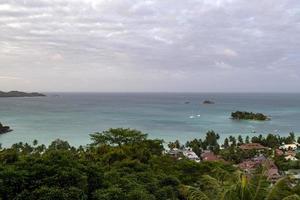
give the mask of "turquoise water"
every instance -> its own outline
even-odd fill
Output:
[[[126,127],[135,128],[147,132],[151,138],[161,138],[167,141],[178,139],[182,141],[202,137],[209,130],[214,130],[220,134],[222,138],[231,134],[251,135],[258,134],[277,133],[281,135],[286,135],[290,132],[300,133],[300,94],[207,94],[201,93],[197,94],[179,93],[107,93],[49,93],[47,97],[25,98],[0,98],[0,122],[11,127],[14,131],[0,136],[0,143],[5,146],[18,142],[32,142],[35,138],[41,143],[49,144],[49,142],[57,138],[67,140],[73,145],[90,144],[89,133],[106,130],[111,127]],[[260,112],[271,116],[273,120],[264,122],[246,121],[231,121],[230,113],[237,110]],[[203,106],[202,101],[206,99],[213,100],[217,104]],[[190,104],[184,104],[187,100]]]

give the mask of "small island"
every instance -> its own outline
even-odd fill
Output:
[[[204,99],[203,104],[214,104],[216,103],[210,100],[205,100]]]
[[[9,126],[3,126],[1,122],[0,123],[0,134],[2,134],[12,131],[12,128],[11,130]]]
[[[7,92],[0,91],[0,98],[3,97],[42,97],[46,96],[45,94],[37,93],[38,92],[29,93],[17,91],[13,91]]]
[[[269,120],[271,119],[267,116],[261,113],[257,113],[241,111],[235,111],[237,112],[232,112],[231,115],[232,119],[237,120],[249,120],[264,121]]]

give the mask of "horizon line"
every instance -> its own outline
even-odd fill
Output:
[[[300,91],[284,92],[286,91],[252,91],[248,92],[242,91],[41,91],[39,92],[46,93],[150,93],[148,94],[155,93],[178,93],[197,94],[203,93],[210,94],[222,93],[227,94],[266,94],[300,94]]]

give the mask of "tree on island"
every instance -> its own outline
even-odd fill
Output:
[[[9,126],[3,126],[1,122],[0,123],[0,134],[2,134],[12,131]]]
[[[242,111],[244,112],[240,111],[235,111],[237,112],[232,112],[231,115],[232,119],[239,120],[253,120],[262,121],[269,120],[268,116],[265,115],[261,113],[257,113]]]
[[[205,100],[204,99],[203,104],[214,104],[216,103],[210,100]]]

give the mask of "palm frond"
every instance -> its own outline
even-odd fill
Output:
[[[181,190],[181,195],[183,195],[185,199],[190,200],[210,200],[210,198],[209,198],[202,192],[196,188],[195,187],[187,186],[182,186],[180,192]]]
[[[300,200],[300,197],[298,195],[294,194],[295,195],[291,195],[284,198],[281,200]]]

